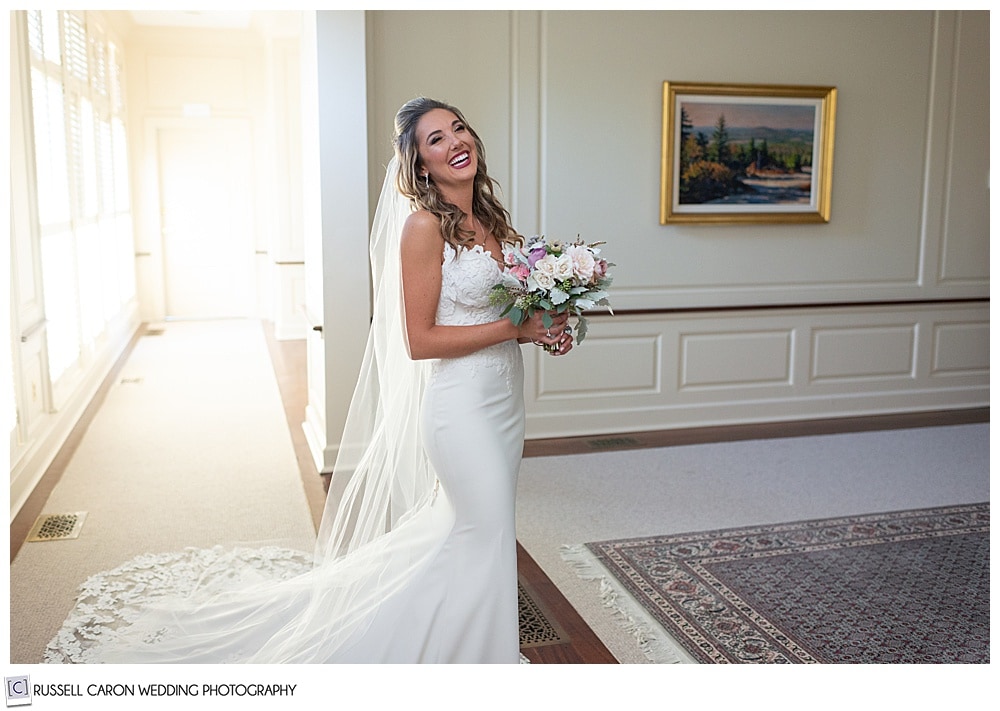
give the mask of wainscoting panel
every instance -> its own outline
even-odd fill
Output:
[[[703,388],[731,388],[743,386],[774,385],[786,385],[791,383],[791,351],[793,340],[793,330],[777,331],[704,333],[680,333],[681,367],[679,377],[679,389],[688,391]]]
[[[933,351],[932,376],[978,375],[989,376],[989,323],[939,323],[934,323],[933,334]]]
[[[917,334],[917,324],[881,325],[858,328],[817,329],[813,331],[813,346],[811,382],[826,382],[838,380],[866,380],[888,378],[915,378],[915,350]]]
[[[23,444],[30,440],[36,433],[50,407],[48,403],[47,391],[48,369],[46,361],[46,330],[42,329],[20,342],[21,386],[27,391],[23,394],[24,410],[19,412],[20,424],[23,428]]]
[[[574,368],[561,368],[560,358],[551,357],[540,349],[529,351],[534,357],[538,375],[537,401],[565,399],[598,398],[626,394],[630,396],[659,394],[661,390],[661,366],[662,336],[658,332],[645,335],[613,337],[588,336],[583,344],[574,353]],[[601,373],[599,378],[580,378],[580,372]]]
[[[987,407],[989,403],[989,302],[955,302],[678,312],[591,316],[588,339],[563,358],[551,358],[532,346],[525,346],[527,435],[531,439],[916,412]]]
[[[270,292],[272,299],[270,306],[275,329],[275,339],[280,340],[305,339],[311,326],[307,321],[305,313],[305,286],[304,267],[303,263],[276,264],[270,263],[271,288]]]

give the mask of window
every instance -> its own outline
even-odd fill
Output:
[[[30,57],[37,202],[48,339],[50,377],[53,382],[71,368],[135,295],[134,255],[125,132],[122,51],[101,25],[99,13],[84,11],[30,10],[26,13]]]

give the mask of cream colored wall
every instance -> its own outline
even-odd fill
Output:
[[[385,161],[393,113],[404,100],[424,93],[459,105],[486,142],[491,172],[500,180],[519,231],[607,241],[606,252],[616,264],[613,304],[629,316],[594,317],[588,341],[561,363],[527,351],[529,437],[982,406],[988,404],[989,271],[988,266],[988,15],[967,12],[379,12],[369,13],[372,163]],[[812,225],[659,225],[659,179],[662,85],[662,81],[834,85],[838,90],[831,221]]]

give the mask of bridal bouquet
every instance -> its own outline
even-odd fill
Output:
[[[600,256],[602,242],[587,244],[578,238],[574,243],[547,242],[543,236],[537,234],[521,245],[504,245],[503,252],[505,266],[501,281],[491,289],[491,303],[507,305],[501,315],[507,315],[515,325],[520,325],[537,311],[543,311],[542,320],[547,328],[553,323],[551,313],[569,313],[577,317],[577,342],[583,342],[587,332],[587,321],[582,313],[597,306],[606,306],[611,313],[606,289],[612,282],[607,269],[613,265]]]

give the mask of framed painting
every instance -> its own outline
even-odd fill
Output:
[[[669,82],[663,83],[663,112],[660,223],[809,223],[830,221],[830,207],[836,101],[836,87],[814,86],[700,84]]]

